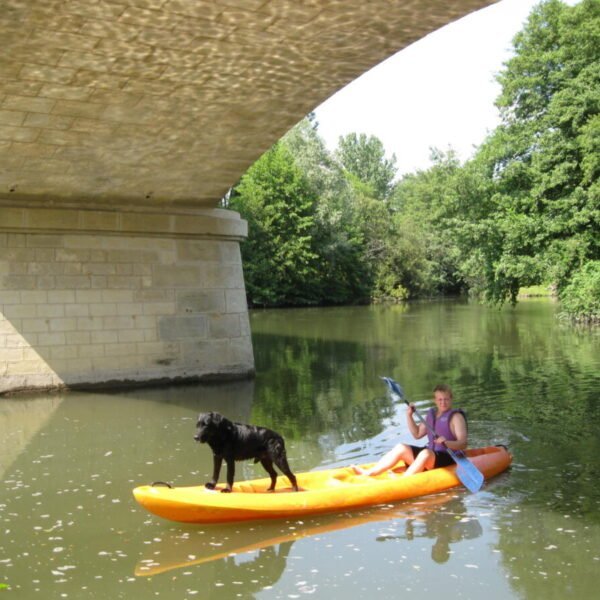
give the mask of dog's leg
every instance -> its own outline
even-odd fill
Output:
[[[219,478],[222,461],[222,456],[215,454],[213,454],[213,476],[211,481],[206,483],[205,487],[209,489],[214,489]]]
[[[271,460],[266,458],[260,460],[261,464],[269,474],[271,479],[271,485],[267,491],[274,491],[276,486],[277,473],[273,467],[273,464]]]
[[[287,457],[284,451],[276,461],[276,463],[280,470],[287,476],[291,483],[295,491],[300,491],[297,484],[297,480],[295,476],[292,472],[287,461]]]
[[[234,480],[235,472],[235,459],[227,457],[225,459],[227,467],[227,484],[225,488],[220,491],[225,492],[231,492]]]

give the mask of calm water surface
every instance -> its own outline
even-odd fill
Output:
[[[472,599],[595,598],[600,584],[600,435],[600,331],[576,330],[559,324],[552,302],[531,300],[501,311],[458,302],[423,303],[402,307],[373,307],[264,311],[251,314],[257,372],[256,380],[222,385],[177,387],[109,394],[91,393],[52,394],[0,399],[0,597],[13,598],[320,598],[431,598],[437,596]],[[454,386],[456,403],[468,411],[471,445],[508,444],[514,456],[513,468],[473,495],[461,489],[427,498],[345,514],[306,519],[223,526],[191,526],[171,523],[152,516],[136,505],[130,491],[136,485],[161,480],[184,486],[205,482],[212,468],[209,448],[193,443],[196,412],[216,409],[235,419],[271,426],[286,436],[290,464],[296,472],[373,460],[397,441],[410,441],[403,407],[387,399],[380,375],[392,375],[423,410],[430,405],[431,388],[442,380]],[[237,479],[262,476],[261,468],[245,462],[238,467]]]

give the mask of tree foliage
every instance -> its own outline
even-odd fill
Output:
[[[397,215],[395,221],[397,230],[396,237],[403,248],[399,255],[405,274],[405,284],[410,291],[410,295],[418,297],[456,294],[463,291],[464,285],[459,271],[458,248],[454,239],[447,232],[442,221],[445,206],[456,177],[460,164],[454,152],[450,151],[445,153],[433,148],[431,155],[432,167],[426,171],[421,171],[406,176],[396,185],[392,201],[392,205]]]
[[[250,234],[242,249],[249,304],[256,306],[291,306],[317,304],[337,304],[367,302],[370,296],[371,276],[368,261],[363,260],[364,244],[362,229],[356,214],[351,187],[342,170],[325,148],[310,119],[306,119],[267,152],[247,171],[229,199],[229,207],[238,211],[248,222]]]
[[[231,208],[239,211],[248,222],[251,234],[242,248],[248,294],[254,304],[271,306],[313,304],[319,301],[318,291],[313,284],[318,272],[318,257],[314,242],[316,197],[303,173],[295,164],[289,149],[283,143],[277,143],[256,162],[244,176],[232,195],[230,202]]]
[[[473,252],[478,259],[470,265],[464,265],[472,278],[479,281],[486,297],[493,302],[516,301],[520,286],[553,282],[561,293],[587,262],[600,258],[598,171],[600,88],[600,3],[596,0],[585,0],[571,8],[557,0],[548,0],[534,9],[525,27],[514,39],[515,54],[498,78],[503,89],[497,102],[503,122],[489,137],[460,175],[468,185],[468,192],[448,206],[449,221],[465,255]]]
[[[600,322],[600,261],[595,260],[587,263],[579,270],[575,272],[572,278],[562,291],[561,298],[564,312],[569,316],[574,316],[576,320],[587,322]]]
[[[333,154],[327,150],[311,114],[252,166],[232,193],[230,204],[249,221],[249,238],[242,246],[249,300],[252,305],[344,304],[384,299],[401,299],[468,292],[495,303],[516,302],[520,287],[550,283],[557,289],[566,311],[574,315],[596,315],[600,242],[600,0],[583,0],[572,8],[557,0],[547,0],[535,7],[522,31],[514,38],[514,53],[498,77],[502,89],[497,101],[502,123],[486,139],[472,159],[461,165],[453,152],[432,151],[431,167],[396,180],[395,155],[388,159],[379,138],[354,133],[341,137]]]
[[[341,165],[348,175],[351,182],[358,187],[362,186],[365,194],[380,200],[386,200],[393,189],[393,183],[396,173],[396,158],[394,154],[389,160],[385,156],[385,150],[382,143],[377,137],[364,134],[351,133],[345,136],[340,137],[336,155]]]

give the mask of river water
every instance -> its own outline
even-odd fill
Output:
[[[549,300],[529,300],[501,311],[455,300],[394,306],[255,311],[251,315],[257,375],[254,381],[209,385],[181,386],[109,393],[59,393],[0,398],[0,598],[168,598],[371,598],[419,598],[554,599],[595,597],[600,583],[600,331],[567,327],[556,318],[556,306]],[[513,468],[487,483],[477,495],[458,489],[426,498],[349,513],[304,519],[215,526],[173,524],[150,515],[135,503],[130,490],[137,485],[160,480],[183,486],[206,482],[212,463],[209,449],[193,442],[195,418],[199,411],[218,410],[233,419],[269,426],[285,435],[290,464],[295,472],[372,461],[398,441],[412,441],[405,425],[405,406],[391,402],[380,379],[383,374],[397,379],[420,409],[430,406],[433,386],[441,381],[453,385],[456,405],[467,410],[471,445],[507,444],[514,456]],[[264,475],[260,467],[249,462],[238,464],[237,480]]]

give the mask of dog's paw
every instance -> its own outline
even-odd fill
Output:
[[[206,488],[210,490],[214,490],[216,485],[216,484],[211,482],[207,482],[206,484],[205,482],[205,488]]]
[[[221,490],[221,493],[231,493],[233,489],[226,487]]]

